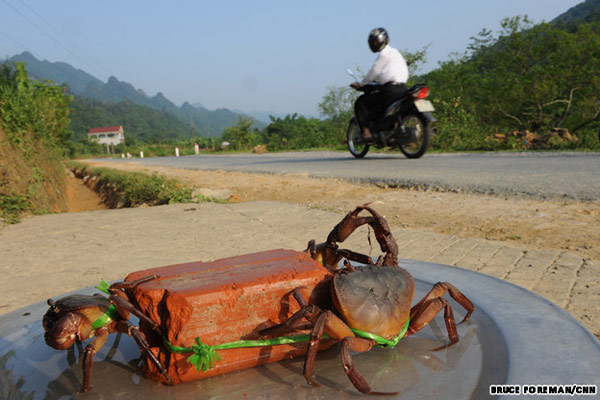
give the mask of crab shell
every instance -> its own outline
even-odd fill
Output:
[[[99,296],[71,295],[56,301],[53,308],[51,306],[42,319],[42,323],[45,331],[44,336],[47,345],[58,350],[64,350],[72,346],[76,340],[85,340],[93,336],[92,323],[104,313],[110,304],[108,299]]]
[[[345,270],[335,275],[332,287],[332,296],[335,308],[339,311],[342,317],[351,328],[376,334],[390,340],[397,335],[402,329],[409,317],[415,286],[413,277],[404,269],[396,266],[392,267],[384,267],[373,265],[361,266],[352,271]]]

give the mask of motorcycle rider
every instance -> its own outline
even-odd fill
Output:
[[[373,142],[373,137],[368,126],[369,119],[377,115],[377,111],[380,111],[404,95],[407,91],[406,83],[409,76],[408,66],[401,52],[389,45],[389,36],[387,32],[384,28],[379,27],[374,29],[369,33],[368,42],[371,51],[378,54],[376,59],[373,65],[365,77],[360,83],[356,82],[351,85],[355,90],[364,85],[377,80],[382,86],[376,91],[372,93],[365,93],[358,98],[355,103],[355,113],[364,138],[366,142]]]

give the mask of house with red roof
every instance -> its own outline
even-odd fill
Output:
[[[124,136],[124,132],[123,127],[119,125],[119,126],[102,127],[94,128],[90,129],[88,133],[88,139],[92,140],[104,145],[108,144],[111,145],[116,145],[125,142]]]

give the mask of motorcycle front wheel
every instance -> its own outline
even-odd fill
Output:
[[[412,132],[412,141],[401,144],[400,147],[401,152],[408,158],[414,159],[415,158],[419,158],[425,154],[429,146],[432,134],[432,128],[430,122],[427,120],[420,114],[408,114],[401,120],[404,127]]]
[[[347,145],[350,152],[353,156],[357,158],[361,158],[365,156],[369,150],[369,145],[365,143],[362,134],[361,130],[356,119],[352,119],[348,128],[347,135]]]

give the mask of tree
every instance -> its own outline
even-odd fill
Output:
[[[496,37],[487,29],[481,31],[478,37],[473,38],[465,54],[440,64],[440,68],[424,76],[431,88],[431,98],[436,108],[438,134],[433,143],[434,147],[439,144],[446,148],[494,149],[498,146],[497,142],[487,139],[492,133],[530,130],[547,141],[554,128],[568,128],[571,132],[581,129],[589,131],[580,135],[579,146],[592,146],[590,130],[600,111],[598,103],[600,89],[600,22],[585,24],[569,32],[554,25],[545,23],[535,25],[525,16],[503,19],[501,29]]]
[[[600,90],[598,71],[600,55],[600,46],[599,25],[583,25],[576,32],[571,33],[544,23],[532,27],[527,18],[514,17],[503,21],[501,35],[494,44],[475,54],[474,61],[480,74],[480,91],[479,113],[486,116],[492,124],[503,126],[514,126],[523,129],[547,131],[558,126],[574,127],[582,115],[594,112]]]
[[[236,124],[233,126],[225,128],[223,135],[223,140],[230,143],[230,147],[237,150],[247,148],[256,141],[256,133],[250,131],[252,125],[254,121],[252,118],[246,117],[238,117]]]

